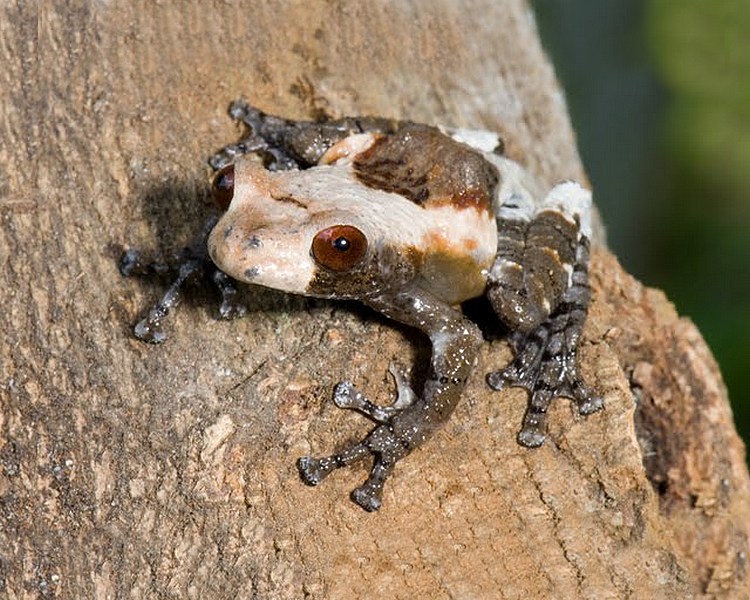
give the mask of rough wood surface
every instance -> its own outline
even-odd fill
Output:
[[[206,155],[237,135],[224,112],[229,101],[241,95],[267,110],[293,117],[366,113],[504,131],[515,156],[546,181],[583,177],[561,95],[540,47],[529,10],[521,1],[222,2],[168,3],[118,1],[4,5],[2,20],[2,126],[0,194],[2,304],[0,314],[0,596],[10,598],[629,598],[748,597],[749,478],[718,369],[694,325],[678,316],[661,293],[640,286],[603,250],[595,252],[592,268],[595,295],[581,356],[585,376],[606,395],[606,410],[586,419],[574,417],[567,402],[558,402],[551,415],[551,440],[533,452],[514,443],[526,399],[519,390],[491,393],[482,374],[509,360],[505,342],[487,342],[464,399],[450,423],[432,441],[397,466],[379,514],[365,514],[346,497],[365,475],[364,466],[337,473],[316,490],[300,484],[293,461],[307,452],[323,453],[366,430],[367,423],[332,407],[329,391],[338,379],[350,377],[380,401],[388,399],[392,384],[385,376],[388,360],[425,362],[425,341],[356,306],[315,303],[268,291],[248,290],[249,319],[218,323],[209,293],[196,292],[171,324],[172,339],[158,348],[132,339],[130,326],[163,288],[161,283],[121,279],[115,264],[121,244],[167,251],[188,240],[205,215]]]

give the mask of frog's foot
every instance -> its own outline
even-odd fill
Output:
[[[143,319],[138,322],[134,328],[134,335],[140,340],[155,344],[164,342],[168,337],[163,328],[163,322],[172,310],[182,301],[184,287],[206,277],[210,278],[221,294],[222,300],[219,310],[220,318],[229,319],[244,316],[247,307],[238,302],[235,281],[217,268],[209,258],[206,251],[206,237],[216,221],[210,220],[201,235],[189,246],[182,250],[171,264],[164,262],[148,262],[138,250],[128,249],[122,256],[119,263],[119,270],[123,276],[131,276],[135,275],[148,276],[152,274],[162,275],[176,271],[177,276],[164,294]]]
[[[491,388],[498,390],[508,387],[523,387],[531,394],[522,427],[517,437],[519,444],[528,447],[539,447],[546,439],[546,413],[553,399],[557,397],[567,397],[575,400],[580,414],[588,415],[602,408],[602,399],[594,394],[581,380],[575,364],[576,346],[569,346],[564,316],[559,315],[549,319],[530,334],[513,336],[511,342],[516,352],[515,360],[505,369],[489,373],[486,378]]]
[[[522,427],[517,438],[520,444],[527,447],[539,447],[546,439],[546,414],[552,400],[557,397],[569,397],[577,404],[579,414],[588,415],[601,409],[604,403],[582,380],[576,367],[576,353],[586,316],[590,293],[587,283],[586,261],[580,260],[573,275],[573,284],[566,293],[562,302],[548,319],[528,333],[513,333],[509,339],[516,358],[507,368],[487,374],[487,382],[495,391],[508,387],[523,387],[529,392],[530,396]]]
[[[307,456],[299,459],[298,466],[302,480],[310,486],[319,485],[333,470],[355,463],[373,454],[375,460],[368,478],[364,484],[351,493],[352,500],[369,512],[380,509],[383,486],[398,460],[410,452],[411,447],[407,440],[398,435],[391,425],[394,417],[410,407],[417,397],[408,384],[405,375],[391,363],[389,370],[396,383],[397,389],[397,398],[390,406],[382,407],[372,403],[348,381],[340,382],[334,390],[334,402],[340,408],[357,410],[379,425],[361,441],[336,454],[321,458]]]

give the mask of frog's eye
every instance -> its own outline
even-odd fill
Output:
[[[223,211],[226,211],[233,197],[234,191],[234,164],[229,164],[218,171],[214,177],[212,184],[212,197],[215,205]]]
[[[364,234],[358,229],[349,225],[336,225],[318,232],[313,240],[311,250],[314,260],[320,265],[333,271],[346,271],[359,264],[364,257],[367,249],[367,240]]]

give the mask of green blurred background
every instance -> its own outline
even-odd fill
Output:
[[[747,367],[750,341],[750,55],[750,0],[533,0],[544,45],[553,60],[567,96],[584,164],[593,183],[595,199],[604,216],[610,245],[626,268],[643,282],[664,289],[681,314],[693,318],[712,348],[728,387],[738,428],[746,443],[750,442],[750,371]]]

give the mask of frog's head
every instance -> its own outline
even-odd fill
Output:
[[[388,287],[397,286],[414,277],[419,267],[420,255],[390,222],[410,222],[407,215],[394,214],[377,194],[384,194],[366,187],[351,177],[346,167],[325,165],[301,171],[270,172],[250,157],[239,157],[236,163],[220,170],[214,178],[213,193],[216,203],[226,210],[208,238],[208,247],[211,258],[225,272],[235,279],[284,291],[321,297],[360,298],[379,293]]]

